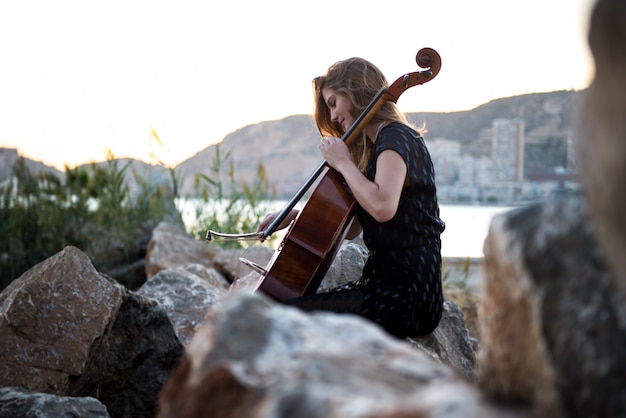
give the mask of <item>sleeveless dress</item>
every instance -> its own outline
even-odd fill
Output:
[[[361,208],[357,208],[357,217],[363,229],[363,240],[369,251],[369,256],[363,270],[362,277],[355,283],[329,292],[295,298],[284,302],[308,311],[322,310],[358,314],[378,324],[391,334],[400,338],[430,334],[437,326],[441,318],[443,306],[443,296],[441,278],[441,246],[440,235],[446,226],[439,217],[439,207],[437,203],[434,168],[428,151],[422,137],[409,126],[399,123],[390,123],[379,132],[365,174],[369,180],[375,179],[377,158],[384,151],[390,149],[398,153],[406,163],[408,184],[403,188],[397,212],[390,221],[379,223]]]

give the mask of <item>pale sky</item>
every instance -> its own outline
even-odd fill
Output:
[[[404,92],[397,103],[403,112],[468,110],[491,100],[520,94],[587,88],[593,76],[593,66],[586,39],[589,16],[594,0],[227,0],[178,0],[174,1],[144,0],[1,0],[0,5],[0,147],[17,148],[22,155],[59,167],[104,160],[107,147],[118,157],[132,157],[153,163],[152,154],[172,167],[245,125],[312,112],[311,80],[335,62],[353,56],[365,57],[383,70],[390,83],[403,74],[418,70],[414,56],[421,47],[435,48],[442,57],[442,72],[430,82]],[[151,128],[159,135],[162,146],[150,137]]]

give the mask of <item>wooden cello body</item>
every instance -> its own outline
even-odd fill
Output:
[[[340,174],[323,162],[307,182],[285,207],[266,230],[256,234],[249,234],[261,239],[269,237],[306,192],[315,184],[310,196],[294,221],[266,267],[257,269],[262,273],[255,289],[278,301],[282,301],[307,294],[315,293],[338,251],[355,216],[357,204]],[[343,136],[342,140],[349,144],[362,130],[385,102],[391,101],[396,103],[401,94],[409,88],[432,80],[439,72],[441,65],[439,54],[431,48],[423,48],[416,54],[416,62],[423,70],[406,74],[399,78],[392,84],[380,91],[368,106]],[[211,235],[216,233],[209,231],[206,239],[210,239]]]
[[[327,168],[301,211],[291,225],[289,230],[268,264],[255,288],[277,300],[282,301],[306,294],[315,293],[335,257],[355,215],[356,201],[344,183],[341,175],[332,168]]]

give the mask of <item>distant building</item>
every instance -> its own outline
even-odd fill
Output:
[[[443,184],[451,184],[456,182],[459,177],[459,163],[461,152],[461,145],[459,141],[437,138],[433,140],[425,140],[426,144],[432,159],[435,170],[437,182]]]
[[[476,184],[476,172],[477,168],[475,158],[469,155],[464,155],[460,158],[459,173],[458,184],[464,186],[472,186]]]
[[[475,174],[474,176],[475,184],[480,185],[489,184],[494,182],[494,178],[493,159],[485,157],[482,157],[474,160],[475,167]]]
[[[473,204],[511,204],[534,201],[563,186],[576,187],[573,169],[575,162],[575,147],[569,134],[567,138],[567,167],[558,167],[552,172],[538,176],[530,170],[525,174],[524,165],[526,141],[525,134],[525,122],[521,119],[497,119],[492,121],[491,138],[491,150],[480,156],[462,153],[462,146],[460,141],[438,138],[426,141],[435,168],[437,187],[437,194],[440,202],[468,203]]]
[[[492,126],[492,155],[494,180],[499,182],[524,181],[524,122],[520,119],[494,119]]]

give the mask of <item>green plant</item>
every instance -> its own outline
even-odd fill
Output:
[[[442,282],[444,290],[465,290],[467,287],[467,282],[469,278],[471,262],[471,258],[467,257],[460,263],[456,263],[452,266],[447,265],[445,261],[442,264]]]
[[[2,197],[0,208],[0,284],[3,288],[17,276],[30,267],[66,246],[68,241],[59,225],[73,214],[67,196],[61,193],[63,187],[59,178],[48,172],[36,174],[29,171],[23,158],[19,158],[12,168],[12,175],[0,190]]]
[[[253,232],[262,218],[269,210],[275,193],[268,180],[263,164],[259,163],[255,179],[250,185],[244,181],[238,182],[235,177],[234,163],[229,152],[222,156],[218,143],[215,148],[215,155],[209,168],[210,175],[199,174],[195,175],[194,186],[200,197],[195,203],[195,221],[190,227],[190,233],[197,238],[204,238],[208,230],[237,234]],[[250,241],[226,240],[218,240],[217,242],[226,247],[233,248],[247,247]],[[228,162],[228,169],[224,166]]]
[[[108,150],[106,164],[93,164],[72,169],[66,167],[65,182],[50,172],[31,173],[28,169],[23,158],[18,159],[12,170],[12,175],[0,190],[0,285],[2,289],[29,268],[58,252],[68,245],[76,246],[88,254],[97,269],[104,272],[134,261],[141,257],[138,241],[142,237],[149,236],[153,227],[164,219],[182,224],[182,218],[174,203],[176,186],[172,186],[166,181],[142,180],[135,174],[136,186],[132,190],[128,183],[130,161],[123,163]],[[176,176],[172,169],[170,173],[173,182]]]
[[[14,165],[11,176],[0,189],[0,290],[29,268],[60,251],[66,246],[73,245],[85,252],[98,270],[107,273],[142,258],[141,243],[146,244],[154,227],[162,220],[183,225],[182,215],[176,204],[177,200],[184,200],[179,195],[180,176],[174,169],[152,170],[145,178],[133,166],[132,161],[116,159],[111,151],[107,150],[105,163],[66,168],[64,181],[50,172],[31,173],[22,157]],[[226,178],[222,178],[222,170],[229,155],[222,157],[218,146],[209,175],[197,175],[195,185],[200,198],[196,200],[196,217],[190,229],[193,236],[203,239],[208,229],[237,233],[253,231],[261,218],[269,209],[274,192],[267,179],[263,165],[259,164],[257,176],[252,183],[236,182],[233,163],[230,159]],[[231,247],[245,246],[242,242],[229,241],[222,244]],[[123,278],[117,277],[123,285],[128,285]],[[158,167],[165,168],[160,161]],[[151,133],[158,140],[156,132]]]

